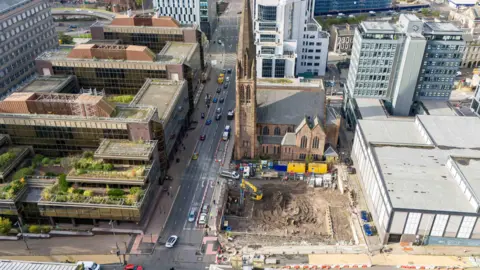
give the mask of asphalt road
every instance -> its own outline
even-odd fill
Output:
[[[202,201],[209,202],[211,198],[213,190],[212,186],[216,180],[221,164],[214,161],[218,143],[225,143],[221,139],[224,127],[233,122],[226,119],[226,114],[229,109],[233,109],[235,105],[235,55],[238,33],[238,12],[241,6],[241,2],[233,4],[225,14],[221,16],[214,37],[215,43],[211,42],[208,52],[207,59],[216,60],[216,64],[213,68],[210,77],[194,113],[193,119],[198,120],[202,133],[206,135],[205,141],[198,141],[195,152],[199,153],[199,160],[192,160],[185,169],[181,181],[181,186],[165,228],[161,235],[156,249],[152,255],[143,255],[130,258],[129,263],[141,264],[147,269],[169,269],[173,267],[177,269],[203,269],[215,260],[212,255],[206,256],[196,253],[200,250],[204,229],[193,223],[188,222],[188,214],[191,208],[200,208]],[[215,92],[218,86],[216,81],[219,73],[224,68],[233,70],[232,75],[225,75],[230,77],[230,86],[226,89],[222,88],[220,95]],[[225,97],[225,103],[211,103],[210,109],[206,108],[204,97],[207,92],[213,97]],[[165,248],[164,244],[169,235],[178,235],[179,239],[175,247],[170,249]],[[216,108],[222,108],[222,117],[219,121],[215,120]],[[204,124],[207,119],[212,119],[212,124],[208,126]],[[206,113],[206,119],[200,119],[200,113]],[[218,43],[218,39],[222,40],[222,45]],[[182,158],[192,158],[186,156]]]

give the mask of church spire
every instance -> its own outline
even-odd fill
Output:
[[[239,39],[237,49],[237,78],[246,78],[250,79],[255,78],[255,60],[256,56],[255,49],[253,31],[253,19],[251,11],[251,5],[250,0],[243,0],[243,8],[241,16],[240,25]]]

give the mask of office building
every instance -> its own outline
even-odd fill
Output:
[[[314,1],[303,1],[299,2],[290,0],[280,4],[279,0],[255,0],[253,16],[256,51],[257,59],[257,76],[260,78],[292,78],[296,76],[324,76],[328,54],[328,44],[329,36],[313,18]]]
[[[347,96],[344,109],[347,113],[347,120],[351,126],[355,124],[357,105],[352,99],[359,98],[380,99],[385,103],[385,107],[390,114],[401,116],[409,116],[414,110],[413,102],[424,100],[448,100],[453,86],[453,79],[458,71],[464,46],[460,31],[450,23],[424,22],[411,14],[402,14],[397,24],[385,22],[362,22],[356,30],[355,34],[350,67],[346,87]]]
[[[338,54],[346,53],[347,54],[351,54],[355,30],[358,25],[344,24],[342,25],[332,25],[330,28],[330,33],[329,50],[334,52]]]
[[[156,80],[147,80],[147,84],[141,90],[131,105],[114,105],[107,101],[105,97],[82,94],[32,93],[25,92],[12,94],[0,103],[0,134],[9,134],[13,143],[19,145],[28,145],[33,147],[35,152],[50,156],[63,156],[82,153],[83,151],[95,149],[102,139],[143,140],[158,140],[157,147],[160,162],[163,168],[167,167],[169,162],[172,158],[173,149],[177,148],[188,123],[189,102],[187,98],[188,94],[188,83],[184,81]],[[154,102],[155,107],[149,106],[147,102]],[[152,101],[145,97],[156,98]]]
[[[192,25],[194,24],[200,27],[201,31],[206,34],[207,38],[211,38],[216,27],[217,21],[217,3],[213,0],[188,0],[184,1],[164,0],[153,0],[153,5],[158,16],[162,16],[173,17],[182,24],[188,24]]]
[[[328,106],[322,80],[312,81],[306,81],[299,79],[284,79],[280,82],[275,82],[270,79],[257,79],[257,74],[255,73],[256,57],[252,23],[250,1],[246,0],[243,7],[237,51],[236,89],[235,144],[235,158],[240,159],[267,156],[277,160],[304,160],[310,156],[315,160],[322,160],[326,143],[336,146],[340,125],[340,116],[336,114],[334,110]],[[291,106],[295,103],[299,106]]]
[[[388,120],[360,120],[356,128],[352,156],[366,198],[366,202],[382,244],[400,242],[440,245],[478,246],[480,242],[480,222],[478,222],[480,200],[478,187],[480,162],[480,145],[477,139],[480,132],[480,118],[475,117],[418,115],[414,118],[394,121]]]
[[[70,50],[57,50],[45,52],[36,59],[36,64],[38,72],[43,75],[76,75],[81,88],[103,90],[106,94],[123,94],[136,95],[145,82],[145,78],[177,80],[186,80],[188,83],[190,111],[193,107],[194,90],[199,86],[201,75],[201,65],[199,47],[196,43],[168,42],[160,53],[156,54],[144,46],[126,45],[111,45],[81,44]]]
[[[16,90],[20,85],[29,81],[35,77],[35,64],[31,61],[44,51],[49,50],[58,46],[57,36],[55,32],[53,20],[47,0],[4,0],[0,2],[0,95],[5,95],[9,92]]]
[[[348,13],[358,13],[379,10],[383,9],[384,10],[392,7],[392,0],[364,0],[360,1],[354,0],[315,0],[315,16],[323,15],[327,14]]]
[[[200,56],[203,70],[204,56],[204,50],[202,42],[202,33],[196,25],[182,25],[176,20],[170,17],[162,17],[157,15],[139,14],[131,14],[129,15],[117,15],[111,22],[97,21],[90,28],[93,42],[97,41],[108,41],[119,40],[120,44],[143,46],[147,47],[155,53],[160,53],[169,41],[174,42],[197,43],[199,46]]]

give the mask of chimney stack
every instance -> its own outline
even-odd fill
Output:
[[[132,17],[132,10],[130,9],[127,10],[127,15],[128,17]]]

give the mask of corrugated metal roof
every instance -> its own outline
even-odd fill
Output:
[[[2,260],[1,262],[0,260],[0,270],[73,270],[77,269],[75,264],[60,263],[49,263],[37,262],[15,261],[6,261]]]

